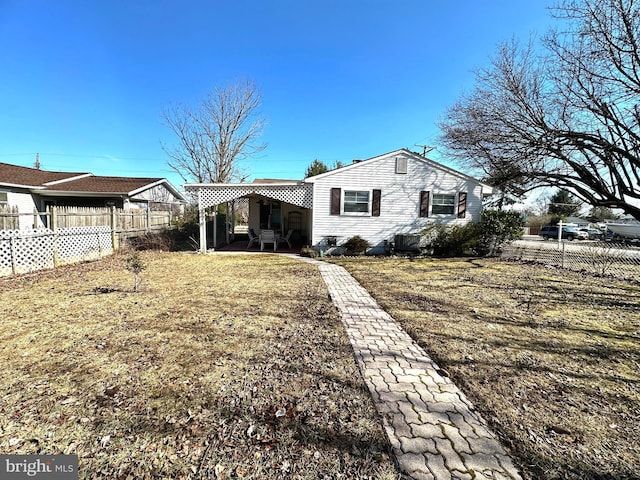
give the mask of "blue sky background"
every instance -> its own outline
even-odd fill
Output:
[[[161,143],[172,144],[176,138],[162,122],[161,111],[174,102],[194,105],[216,86],[240,79],[252,79],[264,96],[261,111],[268,121],[263,138],[269,147],[245,165],[253,178],[303,178],[305,169],[315,158],[329,164],[372,157],[399,148],[420,149],[415,144],[437,145],[438,121],[448,107],[473,86],[473,69],[487,64],[498,43],[514,37],[527,40],[532,32],[542,35],[552,23],[545,0],[367,0],[246,0],[172,1],[0,0],[0,162],[33,167],[38,152],[43,170],[88,171],[98,175],[165,177],[177,186],[183,185],[179,176],[170,170]],[[430,157],[452,165],[436,151]]]

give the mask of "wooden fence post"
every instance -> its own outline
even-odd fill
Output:
[[[53,262],[55,268],[59,265],[58,252],[58,213],[57,208],[54,204],[50,209],[51,229],[53,232]]]
[[[111,205],[110,225],[111,231],[111,235],[112,247],[115,252],[118,248],[118,238],[116,229],[117,227],[116,207]]]
[[[149,233],[151,229],[151,211],[150,206],[151,205],[147,204],[146,217],[146,232]]]
[[[15,237],[11,235],[10,240],[11,259],[12,267],[12,273],[15,275],[17,272],[17,255],[15,243]]]

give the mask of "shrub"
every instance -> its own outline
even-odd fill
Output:
[[[198,249],[199,241],[199,213],[197,205],[188,205],[185,209],[184,214],[175,220],[173,224],[175,228],[172,232],[174,245],[173,248],[177,250],[189,250]]]
[[[460,256],[471,253],[477,242],[478,234],[477,224],[468,223],[470,224],[449,226],[435,225],[435,234],[432,238],[430,246],[434,256],[448,257],[453,256]]]
[[[144,263],[140,257],[138,252],[134,251],[126,260],[126,269],[134,275],[134,293],[139,291],[140,280],[139,275],[146,267]]]
[[[421,231],[421,245],[431,250],[434,256],[446,257],[468,255],[493,255],[499,252],[503,246],[521,237],[525,223],[524,217],[519,212],[496,210],[484,210],[479,223],[470,223],[463,225],[456,225],[450,226],[438,224],[433,224]]]
[[[357,235],[350,238],[345,243],[341,245],[344,249],[346,255],[360,255],[366,252],[366,250],[370,248],[370,244],[368,241]]]
[[[478,226],[478,237],[474,248],[477,255],[494,255],[499,252],[502,247],[507,244],[522,237],[525,219],[521,213],[513,211],[493,210],[483,210],[481,220]]]
[[[318,255],[318,251],[311,247],[303,247],[300,252],[300,256],[312,258],[316,258]]]

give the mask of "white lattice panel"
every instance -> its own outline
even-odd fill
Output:
[[[216,205],[252,194],[256,194],[305,208],[312,208],[313,200],[313,188],[311,184],[299,183],[301,184],[279,185],[242,184],[228,185],[217,185],[213,184],[204,186],[186,186],[188,192],[193,194],[199,198],[199,208],[204,208]]]
[[[0,230],[0,276],[25,273],[54,267],[54,250],[57,256],[58,265],[100,258],[102,256],[113,253],[113,249],[110,228],[105,225],[100,227],[76,227],[59,229],[55,235],[50,229],[22,230]]]
[[[91,227],[78,227],[62,228],[57,231],[57,260],[59,264],[65,264],[98,259],[105,255],[113,252],[110,226],[93,226]]]
[[[0,257],[2,261],[0,268],[0,274],[6,275],[25,273],[54,267],[53,257],[53,232],[48,229],[36,229],[34,230],[18,230],[4,231],[0,232]]]

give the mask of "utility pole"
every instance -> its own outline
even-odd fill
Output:
[[[40,161],[39,157],[39,153],[36,153],[35,168],[39,170],[41,169]]]
[[[428,153],[436,148],[436,147],[425,145],[423,145],[415,144],[415,146],[424,148],[423,149],[423,151],[422,156],[426,158],[427,153]]]

